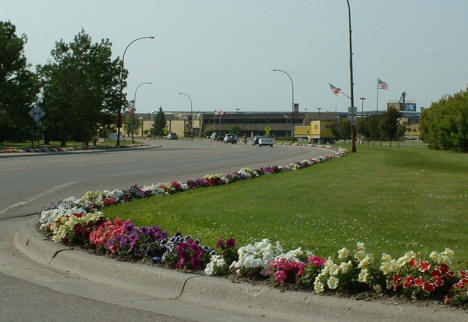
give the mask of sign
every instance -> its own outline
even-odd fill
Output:
[[[35,105],[29,112],[28,114],[32,117],[34,121],[40,123],[41,119],[45,114],[45,112],[37,105]]]
[[[267,126],[264,130],[265,130],[265,135],[268,136],[270,135],[271,128]]]

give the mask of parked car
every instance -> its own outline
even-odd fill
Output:
[[[220,141],[224,138],[217,132],[213,132],[210,137],[211,140],[216,141]]]
[[[167,136],[167,139],[173,140],[177,140],[178,138],[177,134],[175,133],[171,133],[173,132],[169,133]]]
[[[272,138],[268,137],[261,137],[258,142],[258,146],[268,145],[272,147],[273,147],[274,144],[274,140]]]
[[[113,133],[109,135],[106,137],[110,139],[114,139],[116,140],[118,136],[117,133]],[[125,138],[125,136],[121,134],[120,137],[121,140],[124,140]]]
[[[223,141],[225,143],[229,143],[233,144],[237,143],[238,139],[237,141],[237,136],[233,134],[226,134]]]
[[[252,144],[254,145],[258,144],[259,139],[263,136],[257,136],[259,135],[253,137],[253,139]]]

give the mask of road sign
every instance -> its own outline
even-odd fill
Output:
[[[264,130],[265,130],[265,135],[268,136],[270,135],[271,128],[267,126]]]
[[[29,115],[37,122],[40,122],[41,118],[45,115],[45,112],[37,105],[36,105],[29,111]]]

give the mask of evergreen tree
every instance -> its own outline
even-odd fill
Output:
[[[155,136],[163,136],[164,134],[164,129],[166,126],[166,118],[164,113],[162,109],[162,107],[160,107],[159,110],[154,119],[154,121],[152,129],[152,135]]]

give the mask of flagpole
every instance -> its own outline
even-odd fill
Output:
[[[377,97],[377,105],[376,103],[377,108],[376,110],[377,112],[377,116],[379,114],[378,111],[378,93],[379,95],[378,88],[378,78],[377,81],[376,87]]]
[[[351,135],[352,145],[351,152],[356,152],[356,144],[355,146],[356,138],[356,128],[355,124],[356,120],[356,116],[354,108],[354,92],[353,69],[353,62],[352,58],[353,54],[352,49],[352,39],[351,16],[351,12],[349,0],[346,0],[348,9],[349,43],[349,54],[350,76],[350,92],[351,98],[350,96],[351,110],[352,119],[351,130]]]

